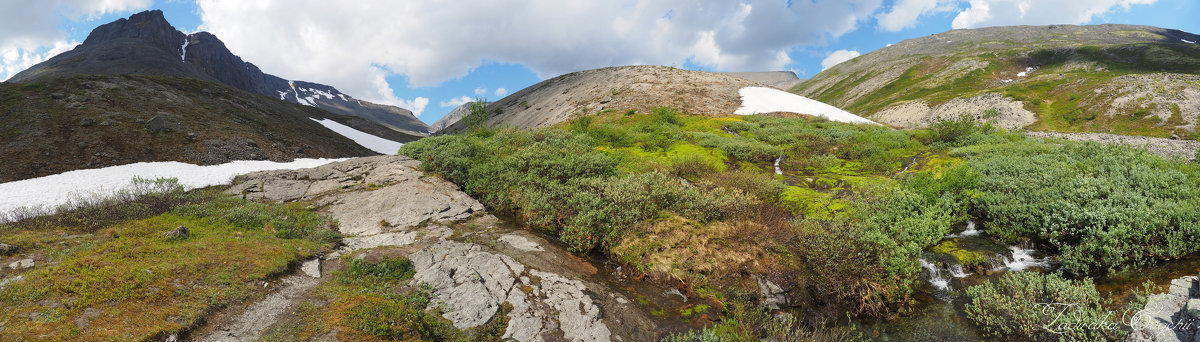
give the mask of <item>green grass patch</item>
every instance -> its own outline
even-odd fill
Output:
[[[311,257],[328,246],[327,241],[300,237],[282,237],[265,224],[253,224],[249,222],[271,222],[263,215],[284,214],[297,218],[312,217],[297,224],[296,229],[309,230],[326,229],[326,223],[310,211],[282,205],[264,205],[257,220],[248,218],[237,226],[206,217],[234,212],[251,202],[230,199],[218,205],[197,204],[204,216],[196,216],[197,211],[178,210],[148,218],[114,224],[91,235],[77,238],[59,238],[73,247],[56,250],[49,247],[29,249],[25,253],[49,255],[56,263],[35,268],[23,274],[23,278],[0,290],[0,305],[6,308],[0,315],[0,321],[7,328],[0,331],[0,339],[11,340],[47,339],[110,340],[142,340],[162,337],[188,328],[221,306],[247,298],[261,282],[285,271],[299,260]],[[34,241],[47,241],[39,231],[10,232],[2,236],[5,241],[15,236]],[[185,239],[169,239],[162,233],[184,226],[191,234]]]

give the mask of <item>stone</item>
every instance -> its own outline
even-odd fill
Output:
[[[0,280],[0,289],[2,289],[6,287],[10,284],[19,281],[23,279],[23,275],[17,275],[17,276],[6,278]]]
[[[318,206],[325,207],[330,215],[339,222],[339,230],[344,234],[365,236],[397,231],[407,231],[423,224],[434,222],[463,220],[484,209],[483,205],[461,191],[454,184],[436,177],[426,177],[418,168],[420,163],[405,156],[378,156],[348,160],[305,170],[256,172],[246,176],[225,192],[249,199],[279,201],[309,200]],[[371,191],[349,191],[361,188],[375,189]],[[422,198],[418,202],[412,198]]]
[[[321,273],[320,266],[321,262],[319,258],[315,258],[305,262],[301,266],[301,271],[305,274],[313,278],[321,278]]]
[[[89,127],[95,124],[95,121],[90,118],[85,118],[80,121],[79,125],[82,127]]]
[[[18,250],[17,246],[1,243],[0,244],[0,256],[6,256],[14,253]]]
[[[162,235],[169,240],[184,240],[189,238],[190,234],[189,230],[184,226],[180,226],[175,229],[163,233]]]
[[[441,241],[409,256],[416,271],[412,283],[429,285],[434,295],[434,305],[445,310],[443,316],[448,319],[459,329],[466,329],[484,324],[497,314],[505,302],[513,307],[509,314],[510,321],[503,337],[519,341],[541,341],[543,335],[560,333],[566,341],[609,341],[613,335],[602,319],[601,311],[584,283],[557,274],[528,268],[508,256],[485,251],[483,246],[453,241]]]
[[[89,307],[89,308],[84,309],[82,313],[73,321],[74,326],[78,329],[83,329],[90,325],[90,322],[96,318],[100,317],[102,312],[98,309]]]
[[[144,125],[146,129],[152,132],[160,132],[166,130],[166,124],[164,120],[159,116],[155,116],[146,122]]]
[[[544,251],[543,247],[537,243],[532,241],[525,237],[513,234],[500,236],[497,240],[503,242],[516,249],[524,251]]]
[[[35,266],[35,261],[31,258],[27,258],[12,262],[7,266],[11,269],[26,269],[31,268]]]
[[[349,251],[374,248],[384,246],[405,246],[414,243],[418,234],[416,231],[410,232],[399,232],[385,233],[355,237],[351,237],[343,239],[344,249]]]
[[[1175,295],[1184,296],[1190,296],[1193,294],[1193,290],[1195,281],[1195,277],[1185,277],[1172,280],[1169,288],[1168,293]]]
[[[766,279],[756,276],[755,278],[759,286],[761,299],[762,304],[772,309],[778,310],[781,306],[786,306],[787,302],[785,294],[786,291],[780,286]]]

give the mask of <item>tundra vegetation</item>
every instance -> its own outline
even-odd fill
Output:
[[[971,290],[971,317],[986,332],[1040,336],[1022,329],[1022,322],[999,322],[1027,299],[1047,295],[1013,287],[1033,280],[1086,294],[1072,300],[1092,308],[1103,304],[1087,277],[1101,277],[1193,254],[1200,245],[1200,166],[1180,160],[1167,160],[1138,149],[1027,137],[965,119],[939,122],[924,130],[895,130],[881,126],[844,124],[816,118],[770,116],[712,117],[681,115],[666,107],[647,114],[600,113],[546,129],[524,130],[489,127],[463,134],[431,137],[404,146],[399,153],[422,161],[422,168],[454,182],[497,213],[557,237],[577,252],[598,251],[650,278],[684,285],[693,294],[730,304],[722,311],[730,321],[741,308],[731,304],[755,291],[737,280],[745,273],[782,275],[776,280],[807,284],[819,300],[858,317],[893,317],[908,310],[921,283],[920,254],[943,250],[977,263],[979,256],[942,241],[955,225],[974,218],[990,237],[1001,243],[1029,243],[1046,250],[1062,263],[1063,278],[1020,273]],[[708,340],[702,336],[752,340],[771,336],[764,322],[747,335],[717,326],[676,337],[685,340]]]
[[[700,117],[661,108],[650,113],[611,113],[581,117],[553,128],[522,130],[482,126],[465,134],[429,137],[403,146],[400,153],[421,161],[423,169],[454,182],[498,215],[558,238],[576,253],[599,252],[649,280],[672,284],[717,306],[691,307],[690,314],[717,318],[712,325],[667,338],[682,341],[785,339],[845,340],[862,338],[841,318],[891,318],[911,310],[923,281],[918,260],[925,253],[947,253],[963,264],[978,263],[980,256],[944,238],[958,224],[973,218],[989,238],[1004,243],[1029,243],[1052,254],[1061,264],[1061,274],[1013,273],[966,290],[968,316],[985,334],[1026,339],[1069,339],[1029,328],[1049,322],[1027,314],[1028,302],[1053,300],[1074,303],[1093,314],[1117,306],[1088,279],[1125,273],[1197,253],[1200,210],[1200,164],[1158,157],[1137,149],[1027,137],[967,120],[944,121],[924,130],[895,130],[880,126],[843,124],[816,118],[774,116]],[[136,187],[113,197],[79,200],[48,216],[14,217],[0,227],[0,241],[38,258],[39,265],[0,286],[0,338],[16,340],[35,338],[98,340],[156,339],[193,328],[216,310],[262,294],[264,281],[269,283],[304,259],[328,252],[340,238],[333,226],[303,203],[276,204],[247,201],[222,195],[215,189],[184,190],[172,180],[135,180]],[[337,261],[332,280],[321,284],[312,296],[324,306],[301,307],[266,340],[308,339],[335,328],[341,337],[356,340],[422,339],[428,340],[499,339],[506,321],[491,322],[470,332],[457,331],[429,304],[428,290],[410,284],[412,265],[401,257],[360,257],[350,254]],[[782,320],[755,302],[756,287],[744,274],[765,275],[773,282],[806,285],[811,292]],[[182,226],[191,234],[182,238],[163,235]],[[1086,334],[1068,338],[1095,339],[1112,337]],[[814,318],[810,312],[835,312]]]

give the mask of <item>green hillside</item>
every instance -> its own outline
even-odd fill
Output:
[[[933,121],[962,113],[980,114],[987,109],[999,109],[998,117],[987,118],[1009,128],[1079,132],[1099,132],[1166,137],[1193,138],[1200,109],[1200,45],[1189,43],[1197,40],[1197,36],[1184,32],[1144,26],[1099,25],[1095,26],[1025,26],[959,30],[904,41],[837,65],[794,87],[792,91],[895,126],[922,127]]]

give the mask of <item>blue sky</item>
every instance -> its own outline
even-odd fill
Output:
[[[275,1],[207,0],[113,0],[101,4],[84,0],[48,0],[35,3],[0,0],[0,29],[1,79],[84,40],[92,28],[145,9],[160,8],[175,27],[185,32],[204,30],[217,34],[237,55],[280,77],[330,84],[354,97],[413,109],[423,121],[431,124],[467,98],[497,99],[547,78],[582,69],[627,64],[659,64],[704,71],[741,71],[792,70],[805,79],[819,72],[831,54],[847,57],[876,50],[895,42],[963,27],[967,28],[1002,25],[1087,24],[1113,23],[1149,25],[1200,33],[1200,2],[1193,0],[1009,0],[705,1],[509,1],[401,2],[377,0],[338,4],[315,0]]]

